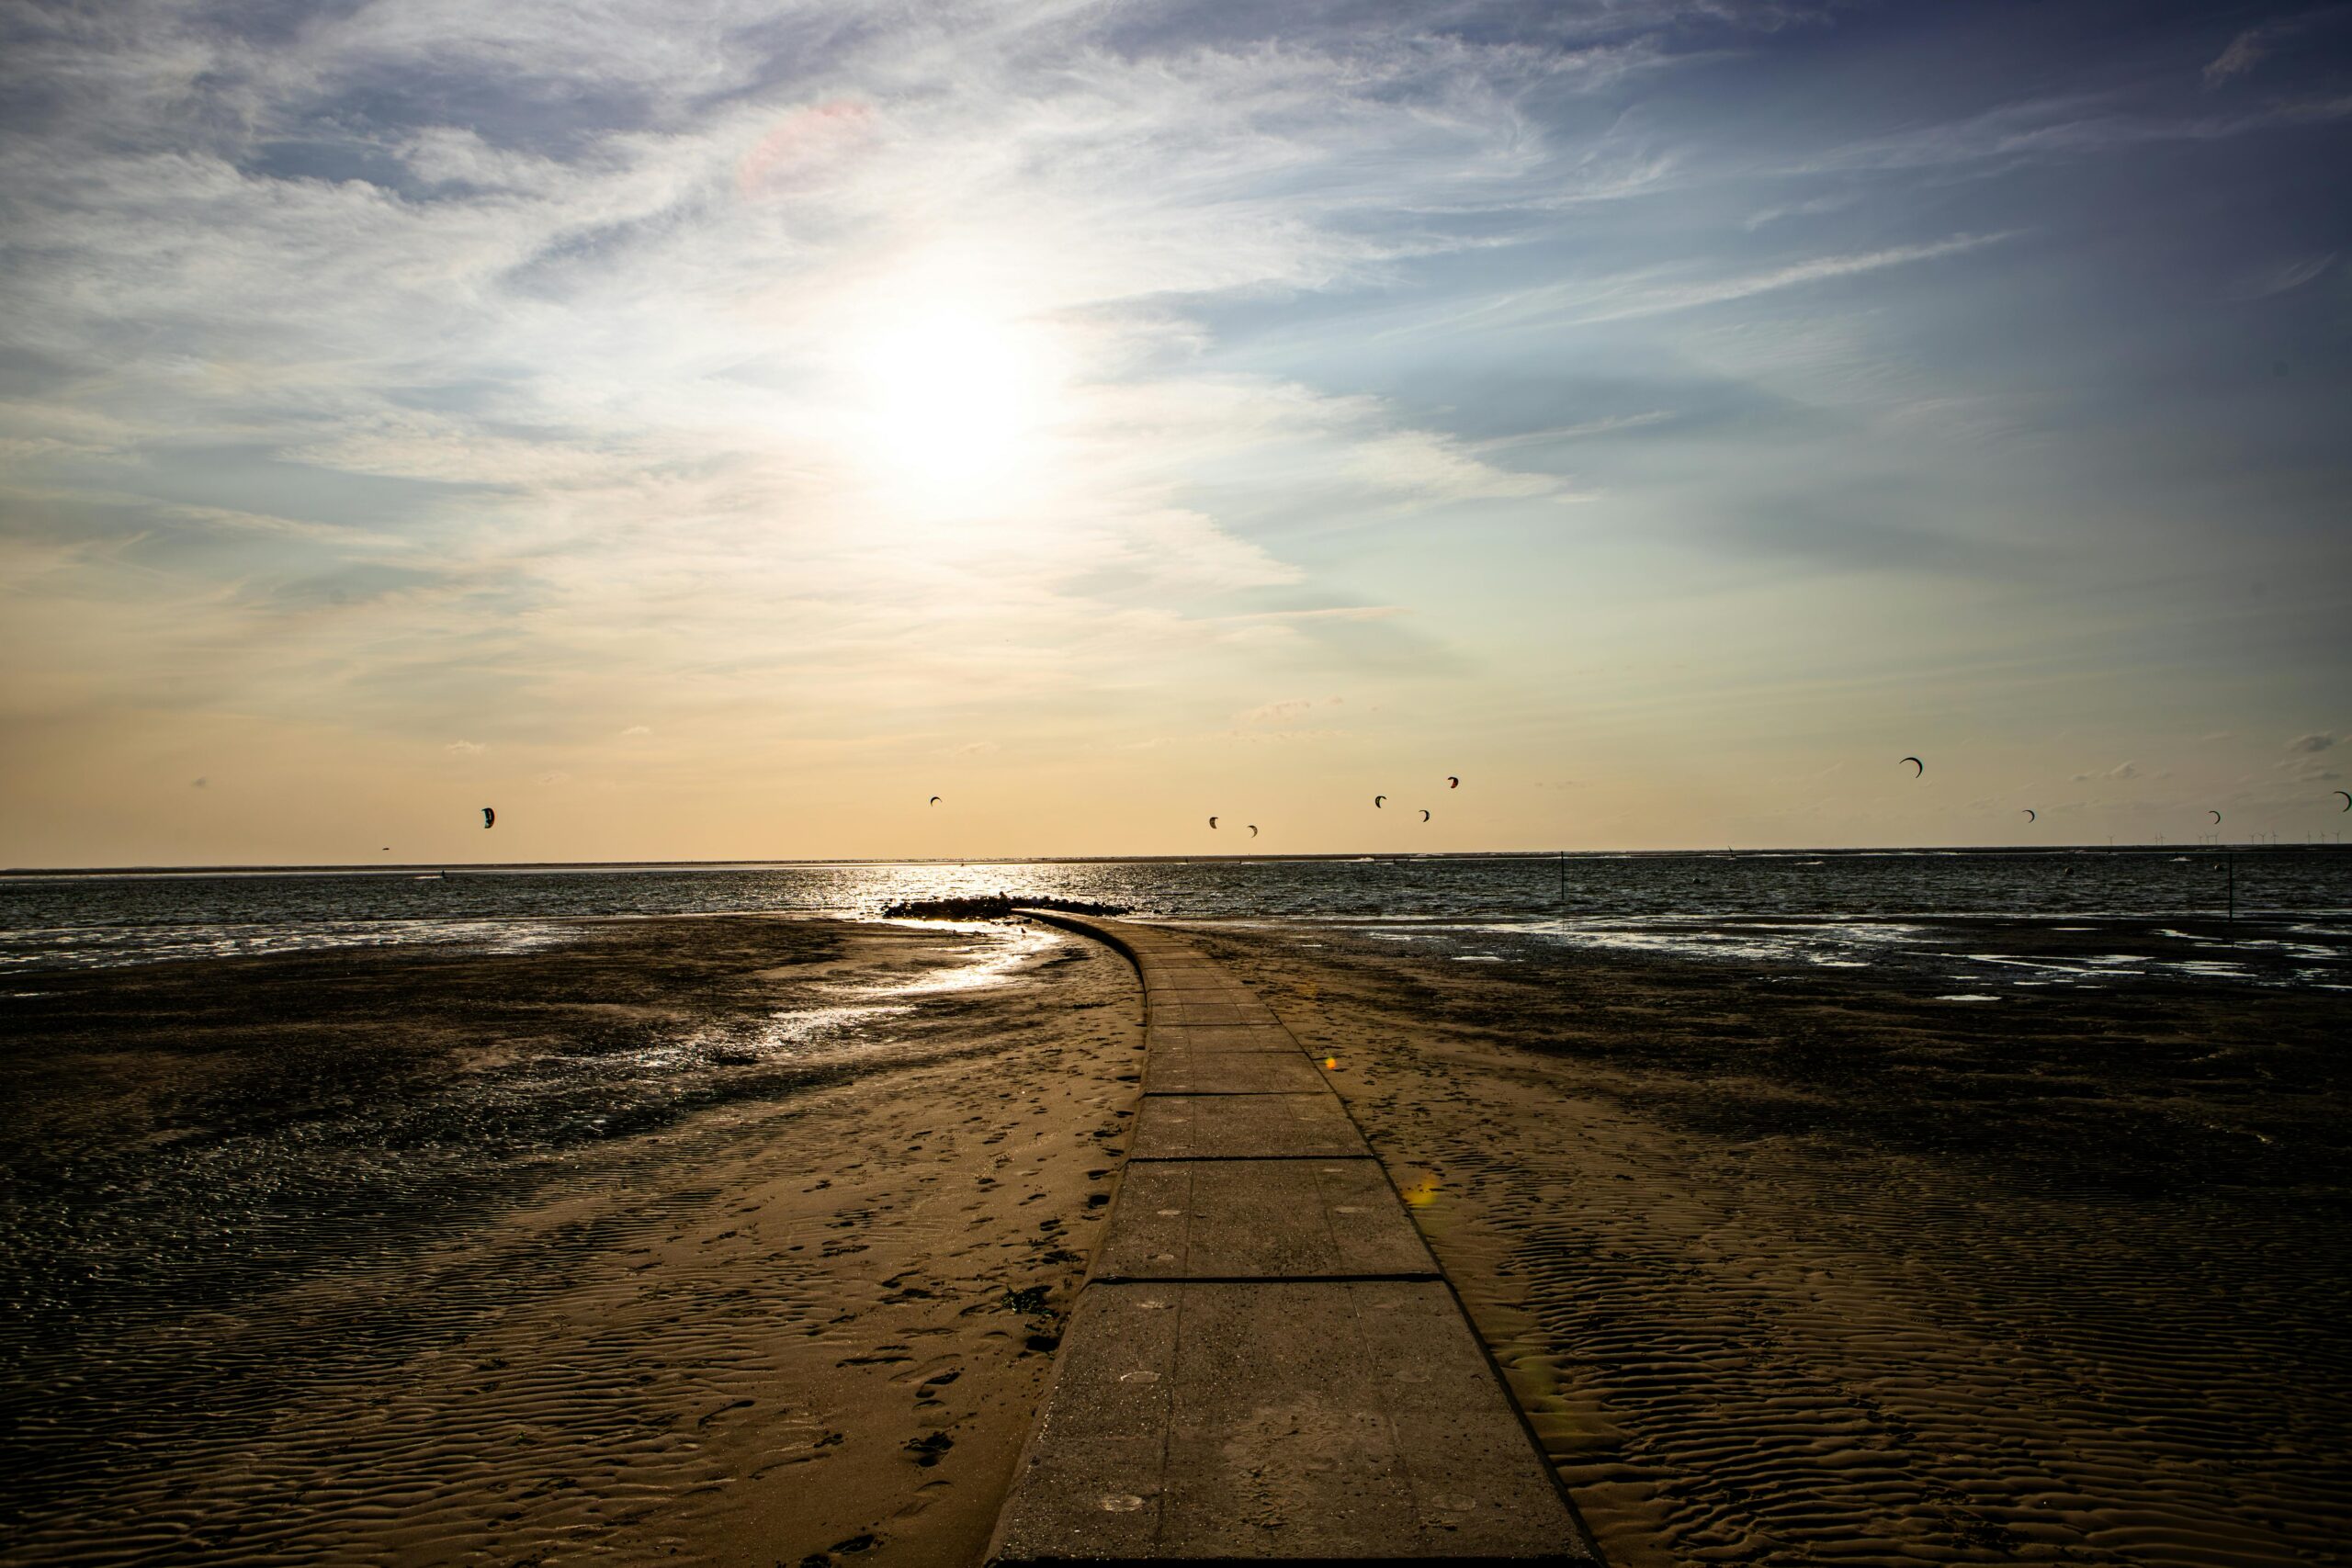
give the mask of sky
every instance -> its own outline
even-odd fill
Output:
[[[1616,0],[1539,5],[119,0],[102,6],[0,5],[0,866],[2073,843],[2335,833],[2351,766],[2352,7]]]

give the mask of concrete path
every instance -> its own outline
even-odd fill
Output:
[[[1181,937],[1149,927],[1041,913],[1035,917],[1105,942],[1127,954],[1141,973],[1148,1011],[1144,1099],[1106,1236],[1063,1337],[1045,1404],[999,1521],[989,1557],[1002,1565],[1089,1562],[1380,1562],[1594,1564],[1590,1547],[1395,1190],[1319,1067],[1261,1001]]]

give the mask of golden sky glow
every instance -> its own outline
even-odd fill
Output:
[[[1258,852],[2189,839],[2217,808],[2239,833],[2333,831],[2347,671],[2342,159],[2349,119],[2317,41],[2291,52],[2176,20],[2096,39],[2001,12],[1835,7],[1770,29],[1696,4],[1363,17],[945,5],[916,15],[730,3],[685,29],[662,6],[371,3],[270,30],[160,4],[103,7],[0,43],[17,118],[0,139],[12,228],[0,415],[0,863],[439,861],[1220,852],[1246,847],[1205,817],[1261,825]]]

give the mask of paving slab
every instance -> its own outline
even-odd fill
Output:
[[[1248,987],[1222,966],[1209,961],[1174,963],[1152,962],[1146,968],[1143,978],[1154,989],[1180,989],[1207,987],[1223,988]]]
[[[1173,992],[1152,992],[1147,1009],[1148,1017],[1159,1021],[1210,1025],[1251,1024],[1273,1027],[1280,1020],[1254,998],[1243,993],[1211,992],[1195,989]]]
[[[1092,1272],[1096,1280],[1322,1279],[1380,1276],[1435,1276],[1435,1264],[1376,1162],[1368,1156],[1316,1160],[1211,1160],[1130,1165]]]
[[[1152,985],[1149,991],[1152,1007],[1164,1007],[1179,1003],[1199,1003],[1260,1006],[1255,994],[1237,985],[1182,984],[1167,986]]]
[[[1303,1050],[1294,1035],[1280,1024],[1191,1024],[1159,1022],[1147,1028],[1147,1048],[1154,1050],[1193,1051],[1279,1051],[1295,1054]]]
[[[1204,954],[1188,942],[1169,938],[1155,938],[1148,950],[1141,953],[1147,980],[1156,982],[1170,974],[1180,972],[1225,975],[1229,973],[1222,964]]]
[[[1155,987],[1208,984],[1228,985],[1238,984],[1221,964],[1195,956],[1177,959],[1148,957],[1143,971],[1145,981]]]
[[[1477,1563],[1592,1563],[1592,1556],[1444,1285],[1435,1282],[1095,1284],[1083,1293],[1066,1335],[1042,1417],[1000,1523],[991,1555],[1001,1563],[1287,1561],[1321,1562],[1412,1560]]]
[[[1304,1055],[1295,1051],[1189,1052],[1155,1049],[1148,1053],[1142,1086],[1146,1094],[1216,1095],[1330,1093],[1318,1070]]]
[[[1335,1095],[1328,1093],[1199,1096],[1154,1094],[1143,1097],[1128,1153],[1131,1163],[1171,1159],[1241,1159],[1346,1157],[1370,1155],[1368,1145]]]
[[[1278,1021],[1272,1010],[1254,998],[1244,995],[1236,999],[1182,999],[1164,1000],[1155,994],[1148,1002],[1148,1021],[1174,1025],[1252,1024],[1275,1025]]]

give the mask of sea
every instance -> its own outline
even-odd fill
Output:
[[[1443,856],[572,865],[21,874],[0,876],[0,987],[47,971],[402,943],[512,953],[571,941],[584,919],[756,912],[872,919],[896,900],[1001,894],[1114,904],[1148,919],[1333,923],[1440,947],[1467,961],[1507,960],[1510,945],[1528,942],[1704,961],[1860,967],[1894,960],[1928,964],[1950,983],[2071,984],[2166,974],[2267,985],[2341,985],[2352,976],[2352,852],[2331,846],[1991,851],[1926,850],[1447,855]],[[2148,952],[2085,953],[2103,931]],[[2052,953],[2018,950],[2016,931],[2049,931]],[[1978,952],[1995,926],[2009,933],[1997,953]]]

